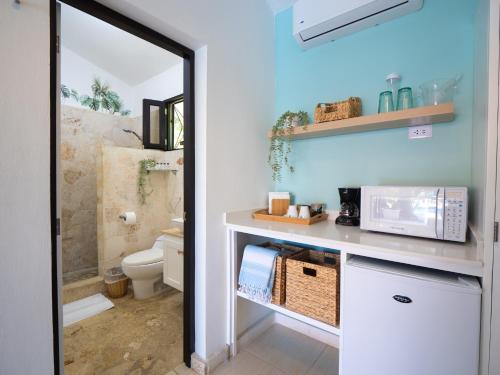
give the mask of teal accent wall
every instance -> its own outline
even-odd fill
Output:
[[[395,184],[406,185],[446,185],[469,186],[471,181],[471,157],[473,66],[473,17],[477,2],[472,0],[426,0],[420,11],[303,52],[292,35],[292,9],[285,10],[276,16],[276,118],[285,111],[307,110],[312,121],[316,103],[343,100],[350,96],[359,96],[362,100],[364,114],[377,113],[378,94],[386,88],[385,76],[395,71],[402,75],[402,86],[410,86],[415,91],[419,84],[435,78],[448,78],[463,74],[455,100],[456,118],[453,122],[433,125],[433,138],[408,141],[407,128],[376,131],[298,141],[294,141],[291,159],[296,171],[291,174],[284,173],[282,181],[275,186],[277,191],[289,191],[294,194],[297,202],[326,202],[329,209],[339,208],[338,187],[349,186]]]

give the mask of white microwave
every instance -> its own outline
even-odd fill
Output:
[[[361,191],[361,229],[382,232],[460,242],[465,242],[467,229],[467,212],[468,202],[467,187],[413,187],[391,186],[362,186]]]

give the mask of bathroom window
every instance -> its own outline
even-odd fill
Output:
[[[166,102],[148,99],[143,99],[143,144],[145,149],[157,149],[166,150],[167,143],[166,120],[166,107],[165,103]]]
[[[179,95],[166,101],[166,106],[168,115],[167,128],[169,136],[168,137],[169,142],[168,149],[171,150],[184,149],[184,100],[183,95]]]
[[[183,94],[163,101],[148,99],[143,99],[143,144],[145,149],[158,149],[166,151],[180,149],[184,149],[184,115],[183,108],[184,101]]]

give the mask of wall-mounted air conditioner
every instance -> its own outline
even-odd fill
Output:
[[[334,40],[344,36],[407,14],[418,10],[423,6],[423,0],[308,0],[298,0],[293,7],[293,29],[294,35],[301,47],[305,49],[316,46],[325,42]]]

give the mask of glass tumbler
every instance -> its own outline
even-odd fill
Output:
[[[398,90],[397,110],[403,110],[413,108],[413,104],[412,89],[409,87],[405,87]]]
[[[394,110],[393,99],[392,92],[390,91],[383,91],[385,92],[381,92],[379,96],[379,100],[378,113],[383,113],[390,112]]]

